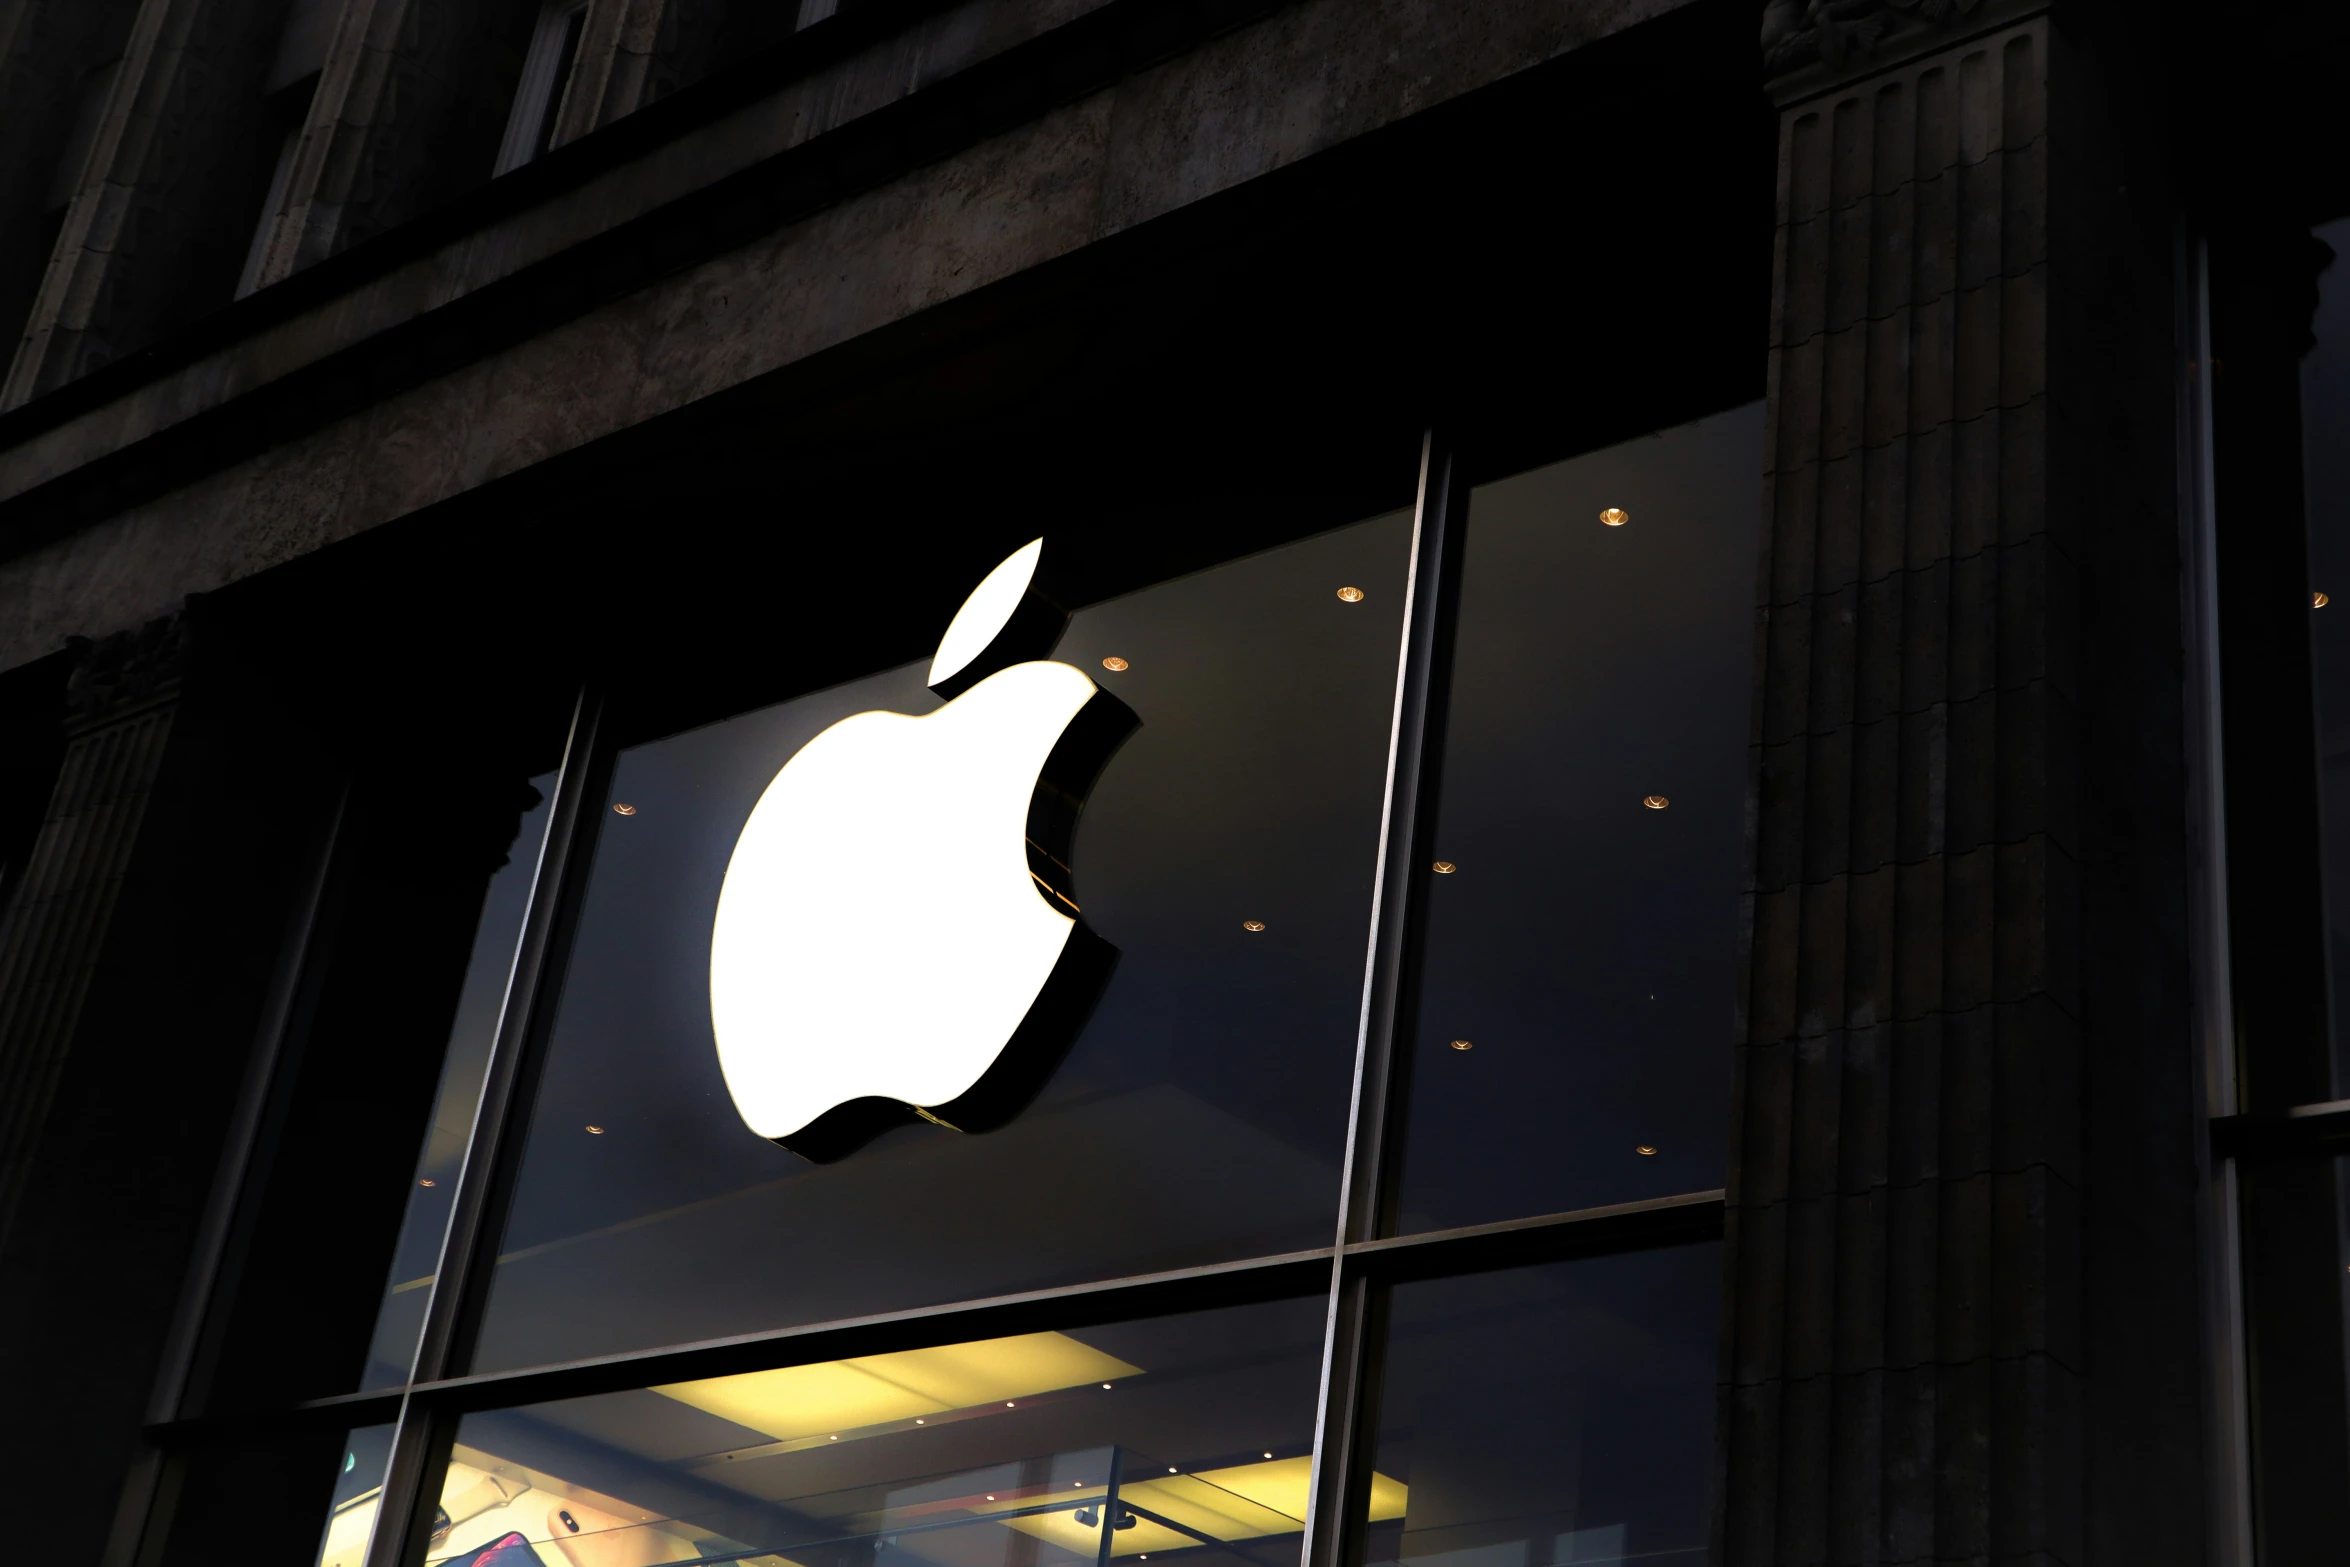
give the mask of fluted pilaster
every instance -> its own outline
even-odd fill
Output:
[[[1733,1317],[1724,1404],[1721,1560],[1738,1566],[2079,1559],[2078,1474],[2079,916],[2071,559],[2050,525],[2048,23],[2034,19],[1892,65],[1783,111],[1749,883],[1751,934],[1732,1209]]]
[[[174,725],[185,642],[177,618],[92,647],[72,679],[68,702],[69,736],[57,783],[26,871],[0,918],[0,1237],[4,1237],[29,1171]]]

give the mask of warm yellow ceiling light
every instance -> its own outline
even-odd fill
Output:
[[[1121,1486],[1121,1502],[1219,1540],[1236,1541],[1301,1531],[1311,1489],[1312,1458],[1298,1457],[1140,1481]],[[1006,1525],[1083,1556],[1098,1550],[1099,1525],[1079,1524],[1074,1510],[1006,1519]],[[1113,1555],[1132,1556],[1151,1551],[1173,1551],[1198,1544],[1194,1538],[1140,1516],[1132,1528],[1114,1531]],[[1368,1521],[1381,1522],[1404,1517],[1409,1488],[1388,1476],[1373,1474]],[[1091,1486],[1078,1493],[1088,1498],[1102,1496],[1105,1487]]]
[[[1137,1374],[1139,1369],[1058,1332],[1045,1332],[668,1385],[655,1391],[780,1441],[906,1420]]]

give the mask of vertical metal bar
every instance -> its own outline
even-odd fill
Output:
[[[1114,1535],[1121,1505],[1120,1498],[1123,1462],[1123,1447],[1114,1445],[1110,1451],[1110,1464],[1105,1494],[1099,1519],[1100,1528],[1096,1567],[1108,1567],[1113,1553]]]
[[[503,1147],[513,1129],[516,1091],[553,952],[557,919],[582,833],[587,797],[597,769],[602,698],[595,690],[583,690],[577,701],[484,1079],[425,1311],[425,1317],[389,1456],[366,1567],[395,1567],[421,1555],[422,1527],[435,1501],[426,1488],[445,1460],[454,1426],[413,1394],[413,1384],[450,1375],[468,1310],[481,1294],[476,1273],[497,1238],[489,1233],[493,1192],[503,1170]]]
[[[271,1100],[281,1089],[279,1068],[314,978],[311,961],[329,883],[343,835],[349,798],[346,784],[325,821],[271,979],[255,1041],[223,1141],[221,1154],[148,1405],[145,1423],[160,1424],[181,1415],[238,1217],[247,1210],[246,1196]],[[103,1567],[124,1567],[135,1558],[158,1492],[165,1455],[151,1446],[142,1450],[127,1479],[101,1561]]]
[[[2182,631],[2186,657],[2185,714],[2190,876],[2190,963],[2204,1115],[2227,1116],[2238,1110],[2231,972],[2218,600],[2209,246],[2199,235],[2180,243],[2181,337],[2187,360],[2181,388]],[[2208,1372],[2205,1391],[2212,1494],[2210,1556],[2216,1567],[2251,1567],[2253,1547],[2240,1203],[2234,1160],[2213,1157],[2208,1138],[2201,1138],[2203,1259]]]
[[[1305,1567],[1341,1567],[1367,1485],[1371,1367],[1378,1314],[1373,1285],[1348,1264],[1344,1245],[1377,1237],[1393,1186],[1396,1136],[1414,999],[1415,959],[1423,917],[1465,533],[1467,494],[1449,433],[1431,429],[1424,438],[1391,736],[1337,1237],[1342,1252],[1333,1262],[1306,1532]]]

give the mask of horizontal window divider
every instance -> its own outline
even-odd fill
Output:
[[[2283,1113],[2244,1113],[2215,1117],[2209,1122],[2213,1151],[2218,1157],[2257,1160],[2292,1157],[2317,1157],[2350,1152],[2350,1099],[2298,1105]]]
[[[1326,1293],[1334,1261],[1350,1272],[1386,1280],[1460,1273],[1717,1238],[1724,1228],[1725,1192],[1717,1189],[1193,1267],[785,1328],[645,1351],[418,1383],[408,1392],[448,1413],[505,1407],[929,1346],[948,1325],[960,1341]],[[272,1425],[355,1427],[392,1422],[400,1412],[404,1390],[393,1388],[328,1396],[272,1408],[213,1412],[147,1426],[148,1439],[165,1447]]]
[[[957,1342],[1324,1293],[1328,1288],[1335,1251],[1322,1248],[771,1330],[694,1343],[415,1384],[410,1393],[439,1409],[461,1413],[925,1347],[938,1343],[941,1324],[950,1324]]]
[[[150,1443],[163,1447],[183,1446],[205,1438],[271,1428],[355,1428],[394,1422],[399,1414],[404,1390],[395,1388],[323,1397],[293,1404],[217,1410],[146,1425],[141,1432]]]
[[[1428,1276],[1628,1250],[1720,1237],[1725,1223],[1726,1191],[1715,1189],[1477,1225],[1352,1243],[1343,1248],[1345,1266],[1381,1276]]]

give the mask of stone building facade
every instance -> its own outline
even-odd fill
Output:
[[[2350,1538],[2344,1203],[2332,1153],[2350,1121],[2334,1037],[2323,723],[2321,415],[2325,225],[2350,213],[2344,23],[2327,8],[1990,0],[0,0],[0,858],[0,1482],[26,1558],[61,1563],[455,1561],[447,1472],[497,1410],[1098,1322],[1327,1294],[1295,1544],[1317,1565],[1442,1553],[1379,1544],[1385,1351],[1411,1280],[1716,1244],[1701,1553],[1727,1567],[2319,1562]],[[1384,514],[1413,519],[1365,982],[1330,1240],[1138,1263],[1101,1280],[1011,1285],[500,1364],[492,1341],[536,1106],[558,1094],[553,999],[579,983],[605,800],[637,748],[923,657],[971,583],[1026,538],[1074,539],[1059,597],[1075,610]],[[1429,1068],[1407,1060],[1449,883],[1439,786],[1466,715],[1479,497],[1513,477],[1754,406],[1760,437],[1736,874],[1715,1145],[1682,1189],[1499,1207],[1412,1250],[1405,1191]],[[458,1165],[398,1377],[359,1376],[382,1282],[499,876],[528,875]],[[591,1561],[777,1560],[751,1526],[713,1525]],[[1596,1512],[1508,1567],[1632,1557]],[[355,1555],[336,1557],[337,1459],[377,1466]]]

